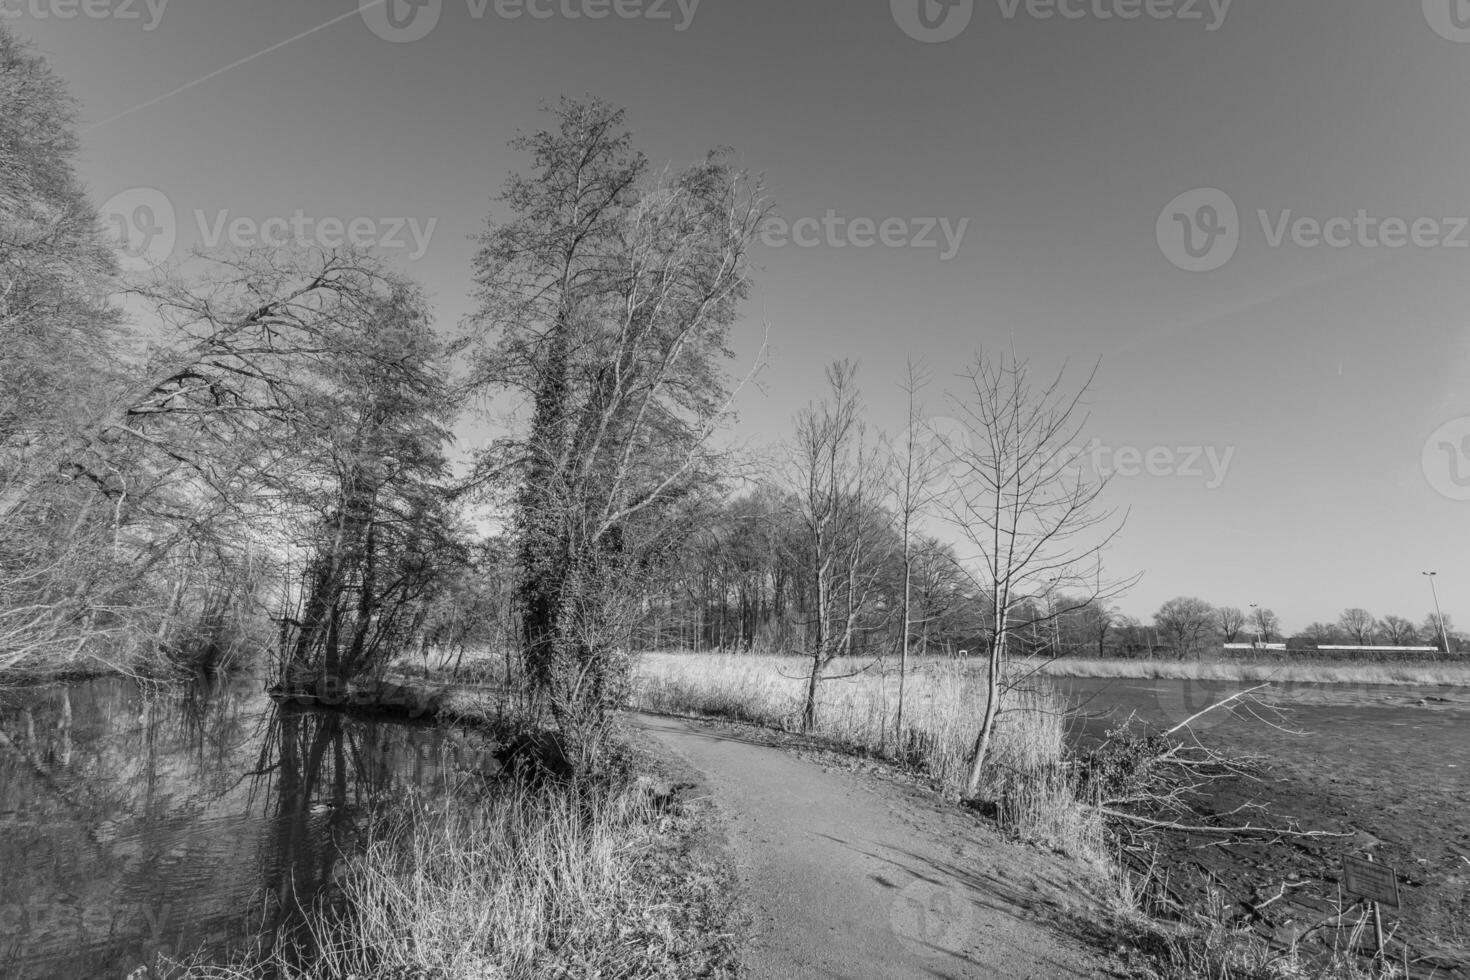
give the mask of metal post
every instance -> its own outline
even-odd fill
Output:
[[[1375,937],[1375,957],[1381,964],[1384,960],[1385,954],[1380,906],[1377,901],[1370,901],[1369,906],[1373,917]],[[1368,862],[1373,864],[1374,858],[1370,851],[1366,856]]]
[[[1438,572],[1428,571],[1420,573],[1429,578],[1437,619],[1440,630],[1445,655],[1449,656],[1451,652],[1444,620],[1437,597],[1437,590],[1435,586],[1435,577]]]

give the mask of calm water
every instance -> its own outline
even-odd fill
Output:
[[[492,744],[470,732],[277,707],[252,679],[165,695],[120,678],[0,694],[0,976],[10,980],[119,980],[158,953],[182,954],[202,948],[212,955],[251,949],[299,926],[299,908],[329,891],[338,863],[361,847],[369,817],[387,801],[401,800],[413,790],[429,796],[482,793],[496,767]]]

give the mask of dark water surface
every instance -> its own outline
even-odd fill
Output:
[[[261,682],[244,679],[167,694],[125,679],[110,679],[0,693],[0,978],[7,980],[120,980],[159,953],[186,954],[201,948],[213,956],[267,946],[285,930],[300,928],[300,907],[329,892],[338,863],[362,847],[370,816],[414,793],[432,798],[484,792],[495,745],[468,731],[278,706],[263,693]]]

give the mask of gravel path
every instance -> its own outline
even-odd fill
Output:
[[[1075,871],[1051,856],[1000,839],[971,816],[938,803],[929,794],[858,773],[827,768],[782,750],[755,743],[728,729],[673,718],[639,715],[636,722],[702,774],[726,826],[735,862],[755,918],[754,933],[741,958],[753,980],[963,978],[994,980],[1115,975],[1107,958],[1078,939],[1099,910],[1075,885]]]

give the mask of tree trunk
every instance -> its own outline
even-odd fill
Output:
[[[905,699],[906,676],[911,630],[911,583],[912,561],[909,551],[906,526],[904,546],[904,579],[902,601],[902,634],[900,639],[898,688],[895,729],[895,743],[897,751],[902,755],[904,742],[903,737],[903,714]]]
[[[817,699],[822,670],[824,665],[820,651],[814,655],[803,707],[802,728],[803,732],[808,733],[814,731],[816,723]]]
[[[999,709],[1001,673],[1006,642],[1006,633],[1003,627],[996,633],[996,639],[992,642],[987,669],[987,699],[981,727],[973,751],[970,768],[966,784],[966,797],[971,800],[976,797],[989,750],[995,719]]]

